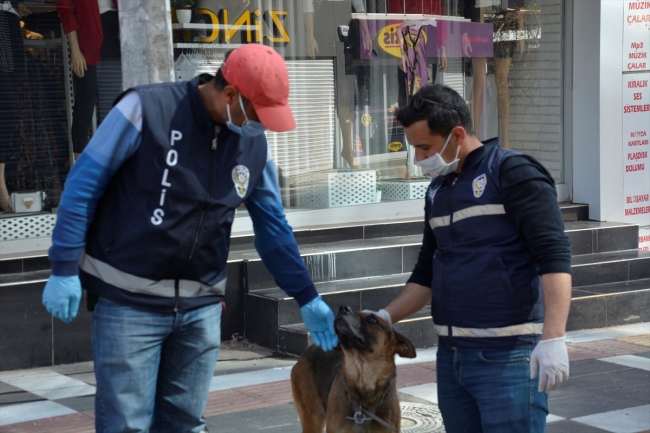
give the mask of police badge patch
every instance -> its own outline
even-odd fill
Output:
[[[242,165],[238,165],[233,168],[232,173],[232,179],[234,183],[235,189],[239,197],[243,198],[246,194],[249,182],[250,174],[248,168]]]
[[[473,183],[472,184],[474,197],[477,198],[481,197],[485,189],[486,183],[487,183],[485,174],[481,174],[481,175],[474,179]]]

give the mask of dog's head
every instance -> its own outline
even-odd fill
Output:
[[[382,319],[373,313],[354,312],[349,306],[341,306],[335,321],[335,329],[338,336],[341,348],[344,352],[352,352],[363,354],[367,357],[382,356],[393,359],[395,354],[407,358],[413,358],[417,355],[413,344],[404,336],[396,332]]]

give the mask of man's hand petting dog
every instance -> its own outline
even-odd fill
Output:
[[[334,323],[340,344],[338,350],[326,352],[314,345],[306,349],[292,370],[291,377],[293,397],[302,427],[303,433],[322,433],[325,426],[328,433],[391,432],[400,431],[400,410],[396,386],[396,371],[394,355],[410,358],[416,357],[415,348],[407,338],[395,331],[379,312],[355,312],[349,307],[342,305]]]
[[[338,338],[334,330],[334,316],[332,311],[328,305],[319,296],[300,308],[303,320],[315,344],[327,352],[335,348],[338,344]]]

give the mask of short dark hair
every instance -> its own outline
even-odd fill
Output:
[[[454,127],[462,126],[469,135],[474,135],[472,120],[468,106],[463,99],[454,89],[438,84],[421,87],[410,100],[407,106],[398,110],[396,117],[402,126],[407,127],[418,121],[426,120],[431,133],[443,136],[447,136]]]
[[[222,71],[222,67],[220,67],[213,79],[213,83],[215,86],[217,90],[222,91],[225,87],[229,85],[229,84],[223,75]],[[224,64],[228,57],[233,51],[234,50],[229,50],[225,55],[223,60]]]
[[[215,87],[219,91],[223,91],[225,87],[229,85],[228,81],[224,78],[222,71],[222,66],[216,73],[212,81]],[[224,63],[228,57],[234,50],[230,50],[225,54],[223,61]],[[245,96],[241,95],[244,105],[250,102]]]

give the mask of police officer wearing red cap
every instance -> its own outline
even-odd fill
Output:
[[[256,250],[279,286],[297,301],[304,321],[315,343],[327,351],[339,344],[333,328],[334,314],[316,292],[283,212],[277,178],[264,130],[285,132],[297,126],[288,104],[289,87],[288,74],[282,57],[269,47],[252,43],[231,52],[215,77],[203,75],[187,82],[139,86],[125,91],[69,173],[60,204],[49,255],[53,270],[43,292],[43,302],[48,311],[68,324],[77,314],[83,286],[89,297],[97,299],[92,318],[92,343],[96,380],[95,415],[97,432],[207,432],[203,415],[221,340],[220,328],[230,233],[235,210],[244,202],[254,225]]]

